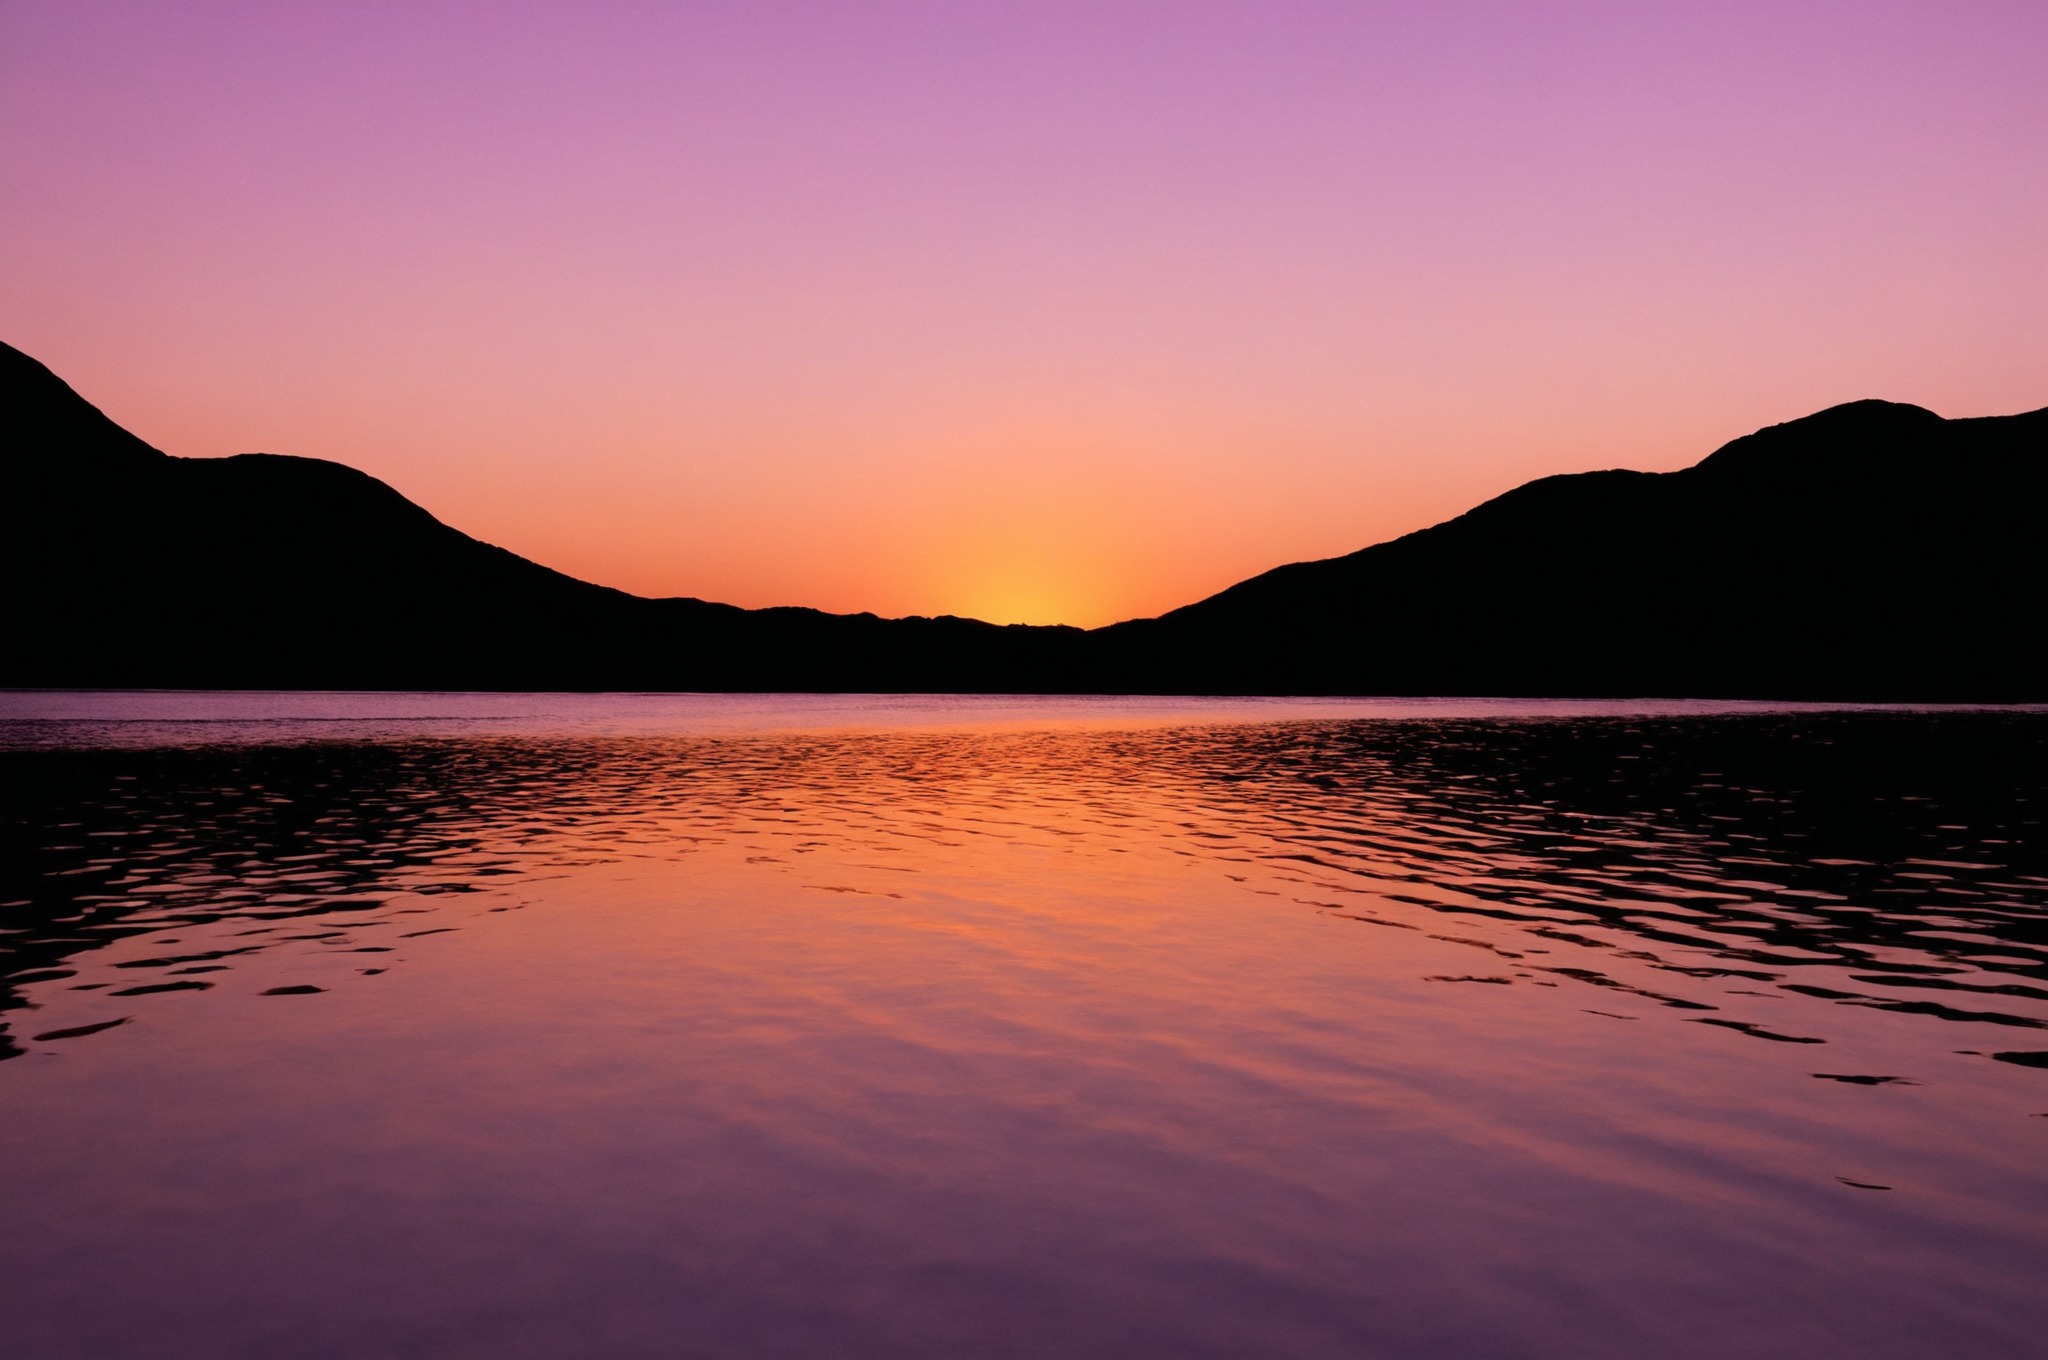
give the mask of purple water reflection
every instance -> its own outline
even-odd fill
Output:
[[[2047,716],[2023,712],[1373,710],[884,701],[690,701],[489,697],[511,711],[422,712],[411,698],[240,716],[195,738],[178,713],[51,712],[10,727],[0,966],[11,976],[0,1084],[0,1297],[13,1353],[38,1356],[2029,1356],[2048,1320],[2048,1075],[2027,1056],[2048,1050]]]

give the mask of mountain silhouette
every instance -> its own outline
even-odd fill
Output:
[[[267,454],[212,458],[171,458],[121,429],[42,365],[11,347],[0,352],[0,614],[9,644],[0,660],[0,685],[123,687],[788,690],[1059,690],[1069,679],[1054,668],[1082,637],[1079,629],[1017,629],[957,618],[890,620],[801,609],[748,610],[691,599],[647,599],[574,579],[449,528],[378,480],[335,462]]]
[[[174,459],[121,429],[32,358],[0,345],[0,606],[7,638],[0,685],[75,686],[1581,695],[2048,701],[2038,622],[2048,601],[2048,412],[1952,421],[1912,405],[1859,401],[1742,437],[1682,472],[1587,472],[1531,482],[1445,523],[1339,558],[1283,566],[1163,616],[1090,631],[734,607],[690,599],[646,599],[577,580],[459,533],[371,477],[333,462],[264,454]]]
[[[1219,690],[1557,695],[2010,700],[2048,699],[2048,653],[2037,636],[2048,597],[2048,413],[1950,421],[1916,406],[1861,400],[1739,438],[1691,468],[1665,474],[1609,471],[1550,477],[1524,485],[1453,520],[1341,558],[1283,566],[1162,617],[1105,629],[1110,675],[1197,665]]]

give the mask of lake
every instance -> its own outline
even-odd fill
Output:
[[[1661,703],[1026,699],[913,696],[351,695],[0,693],[0,1311],[10,1357],[1510,1357],[2035,1357],[2048,1320],[2048,711]]]

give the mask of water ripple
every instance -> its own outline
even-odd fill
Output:
[[[2048,718],[1988,713],[1193,723],[1128,730],[973,730],[532,737],[497,733],[301,743],[4,750],[4,853],[0,853],[0,1010],[17,1010],[58,986],[145,1006],[218,985],[252,958],[285,950],[360,957],[368,976],[401,962],[394,949],[517,904],[517,888],[549,871],[739,846],[761,867],[787,867],[817,853],[913,874],[992,841],[1099,857],[1163,849],[1226,872],[1253,894],[1362,923],[1419,927],[1513,965],[1436,981],[1545,984],[1642,1004],[1641,1015],[1725,1012],[1701,1020],[1769,1041],[1823,1042],[1847,1010],[1877,1010],[1994,1034],[2048,1028],[2048,871],[2040,820],[2048,795]],[[11,1022],[0,1033],[0,1056],[46,1040]],[[148,935],[148,953],[98,964],[119,941]],[[1760,999],[1796,1002],[1801,1019],[1761,1018]]]

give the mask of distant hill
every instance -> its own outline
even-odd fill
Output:
[[[2040,636],[2048,606],[2048,413],[1949,421],[1917,406],[1862,400],[1736,439],[1693,467],[1664,475],[1616,470],[1545,478],[1520,487],[1450,521],[1341,558],[1283,566],[1160,618],[1117,625],[1100,635],[1105,676],[1169,674],[1187,667],[1216,689],[1285,692],[1999,700],[2048,700],[2048,649]]]
[[[2036,636],[2048,593],[2048,412],[1951,422],[1917,407],[1862,401],[1748,435],[1681,473],[1602,472],[1540,479],[1438,526],[1340,558],[1283,566],[1165,616],[1095,630],[1007,627],[954,618],[896,620],[637,597],[565,576],[447,527],[376,479],[335,463],[265,454],[173,459],[118,427],[32,358],[0,345],[0,686],[82,686],[1591,695],[2048,700],[2048,667]]]
[[[888,620],[799,609],[746,610],[692,599],[645,599],[571,578],[451,529],[383,483],[339,463],[266,454],[194,459],[168,457],[117,426],[31,357],[0,345],[0,686],[783,690],[1056,690],[1065,687],[1080,630],[1007,628],[959,618]]]

